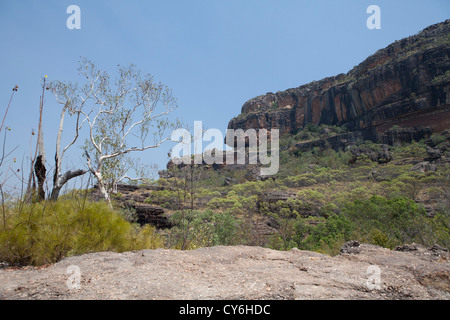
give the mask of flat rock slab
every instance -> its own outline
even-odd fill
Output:
[[[428,250],[409,252],[394,251],[371,245],[361,244],[359,254],[343,254],[333,257],[313,252],[296,250],[286,252],[257,247],[240,246],[203,248],[190,251],[159,249],[121,253],[101,252],[66,258],[56,264],[42,268],[0,268],[0,299],[194,299],[393,299],[450,299],[450,263],[448,252],[435,253]],[[79,270],[79,283],[75,280]]]

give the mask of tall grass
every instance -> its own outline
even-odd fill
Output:
[[[76,199],[68,199],[55,202],[43,202],[21,205],[14,205],[6,208],[5,212],[7,224],[0,229],[0,261],[5,261],[11,264],[28,265],[42,265],[56,262],[66,256],[77,255],[91,252],[108,251],[120,252],[147,248],[152,249],[163,246],[163,240],[151,226],[140,227],[127,221],[117,212],[110,209],[106,202],[83,202]]]

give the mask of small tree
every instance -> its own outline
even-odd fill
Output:
[[[170,90],[165,85],[154,83],[152,75],[143,75],[132,65],[125,67],[119,67],[118,77],[112,83],[108,73],[98,69],[89,59],[81,58],[79,72],[83,77],[83,86],[69,86],[73,89],[65,99],[75,111],[80,113],[89,127],[89,135],[84,147],[84,153],[88,167],[97,180],[99,189],[105,199],[109,201],[108,183],[113,184],[122,179],[126,173],[129,162],[128,157],[131,153],[159,147],[163,142],[169,140],[168,130],[178,125],[177,121],[170,121],[168,116],[176,106],[175,101]],[[149,135],[153,135],[153,142],[148,141]]]
[[[201,179],[204,169],[202,165],[197,165],[191,162],[191,164],[188,164],[179,166],[172,163],[168,168],[171,176],[169,179],[169,184],[175,192],[175,196],[173,200],[175,202],[175,206],[179,211],[174,215],[173,219],[178,226],[170,234],[170,238],[174,237],[176,242],[178,242],[181,250],[185,250],[189,247],[192,237],[191,233],[192,229],[191,223],[199,212],[194,210],[194,205],[199,183]]]

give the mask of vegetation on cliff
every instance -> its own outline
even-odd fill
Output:
[[[450,203],[447,196],[450,191],[449,177],[450,139],[449,131],[432,135],[426,140],[389,146],[369,141],[361,141],[342,150],[334,150],[329,146],[293,153],[291,146],[301,139],[313,140],[342,133],[344,128],[310,125],[294,134],[283,136],[281,141],[280,170],[276,176],[263,178],[257,175],[258,167],[253,165],[216,167],[204,165],[171,166],[155,184],[152,191],[136,192],[151,205],[162,206],[173,228],[156,230],[148,224],[141,228],[137,223],[136,212],[114,200],[118,209],[112,211],[105,202],[91,201],[93,193],[76,191],[55,202],[40,202],[29,204],[21,202],[5,202],[0,233],[0,259],[11,263],[28,264],[41,264],[54,262],[65,256],[97,251],[121,251],[161,247],[188,249],[219,245],[256,245],[286,251],[294,247],[335,255],[346,241],[355,240],[391,248],[413,242],[428,246],[438,244],[450,249]],[[381,161],[377,155],[381,153],[388,161]],[[112,199],[119,199],[121,194],[116,194]]]
[[[188,166],[172,169],[172,177],[157,182],[166,189],[152,192],[146,202],[164,206],[171,212],[177,212],[172,217],[175,224],[184,229],[186,234],[202,234],[203,244],[235,244],[260,245],[283,250],[294,247],[334,254],[338,253],[343,243],[351,239],[375,244],[390,248],[413,242],[431,246],[436,243],[450,248],[450,204],[445,195],[450,191],[448,162],[441,159],[433,163],[423,161],[428,157],[427,150],[431,146],[444,149],[443,158],[449,157],[449,135],[433,134],[429,140],[388,146],[387,152],[390,160],[386,162],[374,159],[371,154],[387,147],[370,141],[362,141],[344,150],[336,151],[330,148],[316,148],[299,154],[290,151],[289,146],[299,139],[320,139],[324,128],[330,134],[342,132],[340,128],[310,125],[296,134],[284,136],[281,142],[283,149],[280,154],[280,171],[276,176],[265,180],[257,180],[258,176],[248,177],[253,168],[215,170],[206,166]],[[200,218],[207,216],[233,217],[234,226],[227,241],[212,241],[218,237],[215,233],[225,232],[214,218]],[[201,224],[192,223],[186,224],[186,219],[180,218],[182,211],[189,213],[189,221],[204,220]],[[272,231],[262,235],[257,225],[269,225]],[[209,224],[208,235],[200,230]],[[192,243],[189,248],[197,247]],[[171,235],[172,229],[166,232]]]
[[[108,191],[102,181],[121,166],[115,162],[102,167],[102,161],[132,152],[157,147],[160,143],[139,148],[126,146],[125,139],[135,126],[143,124],[140,138],[145,138],[154,128],[159,135],[170,126],[165,120],[150,126],[152,106],[138,122],[130,123],[130,116],[141,103],[131,110],[124,109],[117,115],[122,124],[120,130],[108,124],[117,124],[116,118],[107,118],[98,132],[101,136],[95,138],[93,126],[87,114],[85,120],[89,123],[92,143],[111,143],[110,155],[102,155],[101,148],[96,147],[97,169],[92,168],[89,153],[85,154],[91,173],[95,175],[103,197],[110,205],[98,200],[94,192],[75,191],[58,199],[61,183],[53,201],[44,201],[45,197],[29,197],[23,200],[8,199],[1,185],[0,262],[36,265],[55,262],[66,256],[98,251],[121,251],[165,247],[185,250],[218,245],[256,245],[281,250],[296,248],[336,255],[347,240],[355,240],[391,248],[413,242],[427,246],[438,244],[449,249],[450,244],[450,142],[448,95],[449,89],[448,32],[450,25],[448,21],[428,28],[418,35],[397,42],[370,57],[346,75],[340,75],[275,94],[271,93],[249,100],[242,108],[242,114],[230,122],[229,128],[279,128],[281,133],[279,171],[275,176],[261,177],[259,165],[175,165],[170,162],[158,180],[150,183],[149,189],[136,190],[134,196],[125,200],[119,192],[114,193],[110,202],[109,191],[113,192],[118,181],[129,178],[117,172]],[[41,190],[45,179],[45,163],[40,153],[41,165],[33,168],[33,159],[28,186],[33,189],[32,177],[35,173]],[[148,94],[155,88],[148,79],[137,84]],[[54,182],[61,177],[60,158],[57,151]],[[147,217],[156,212],[166,220],[159,224]],[[135,79],[134,68],[120,71],[122,75]],[[60,129],[70,100],[65,96]],[[100,104],[120,101],[121,95],[116,95]],[[111,115],[115,107],[106,111],[100,108],[97,114]],[[86,174],[85,170],[67,173],[69,177]],[[80,117],[84,100],[79,109],[69,111]],[[0,165],[12,152],[5,154],[4,146]],[[59,84],[62,94],[71,86]],[[111,141],[111,133],[120,134],[115,142]],[[136,202],[146,210],[138,214]],[[172,102],[172,96],[167,92],[167,102]],[[78,138],[78,117],[75,139],[68,147]],[[94,96],[94,107],[101,100]],[[148,184],[147,176],[140,178]],[[161,228],[156,230],[150,223]]]

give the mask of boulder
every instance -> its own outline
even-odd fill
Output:
[[[436,165],[431,163],[427,161],[423,161],[418,163],[411,168],[410,171],[414,171],[419,173],[423,173],[431,171],[431,172],[435,172],[437,168],[436,169]]]
[[[443,156],[444,152],[442,149],[438,148],[433,148],[427,145],[426,150],[428,157],[428,159],[432,161],[432,160],[436,160],[441,158]]]
[[[340,251],[341,253],[342,254],[356,254],[360,253],[361,250],[359,241],[352,240],[347,242],[341,247]]]

